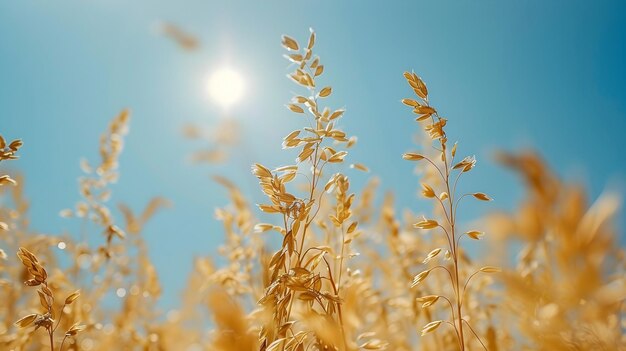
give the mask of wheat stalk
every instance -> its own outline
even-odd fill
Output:
[[[458,235],[457,216],[457,211],[460,201],[469,196],[481,201],[491,201],[490,197],[480,192],[463,194],[457,197],[456,190],[460,177],[474,168],[476,161],[474,157],[466,157],[459,162],[454,163],[457,149],[457,142],[448,150],[448,140],[445,130],[447,122],[445,118],[440,117],[436,109],[430,105],[428,97],[428,89],[422,80],[414,73],[405,72],[404,76],[420,101],[412,99],[403,99],[402,102],[413,109],[413,113],[417,115],[416,121],[422,123],[423,129],[437,145],[433,146],[437,153],[438,159],[434,160],[427,156],[417,153],[404,153],[403,158],[410,161],[426,161],[437,171],[444,186],[443,191],[438,193],[428,184],[422,182],[422,195],[426,198],[433,199],[440,207],[444,216],[443,220],[429,219],[424,219],[414,224],[415,228],[425,230],[440,229],[447,240],[448,246],[445,254],[446,258],[451,258],[452,264],[451,269],[443,265],[438,265],[421,272],[414,277],[411,287],[415,287],[426,279],[432,271],[439,269],[444,271],[448,274],[455,295],[451,298],[444,295],[431,295],[422,297],[418,300],[424,309],[431,306],[440,298],[445,300],[450,308],[451,320],[447,321],[441,320],[432,321],[422,328],[421,335],[432,332],[445,322],[453,327],[457,336],[459,349],[463,351],[466,347],[464,328],[464,323],[485,349],[485,344],[476,333],[468,321],[464,319],[463,308],[464,297],[469,283],[476,274],[498,272],[499,268],[486,266],[472,273],[463,281],[460,276],[460,242],[462,238],[467,237],[478,241],[484,233],[472,230]],[[424,260],[425,264],[434,259],[442,252],[442,248],[436,248],[430,252]]]

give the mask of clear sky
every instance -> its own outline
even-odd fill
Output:
[[[280,150],[280,139],[302,123],[283,106],[298,88],[284,77],[289,68],[279,41],[283,32],[304,41],[311,26],[318,32],[317,52],[327,66],[322,83],[334,86],[332,106],[348,108],[342,126],[350,134],[359,136],[359,144],[350,154],[351,161],[367,163],[372,173],[348,172],[357,187],[374,174],[382,179],[382,188],[397,192],[399,205],[426,212],[429,203],[415,198],[416,179],[408,162],[401,161],[400,154],[413,148],[413,134],[417,129],[409,110],[398,102],[410,94],[401,72],[413,69],[428,83],[432,102],[449,120],[449,138],[460,141],[459,153],[476,155],[480,165],[465,183],[468,188],[489,193],[497,200],[480,210],[465,212],[466,221],[492,208],[510,208],[523,196],[517,178],[490,161],[495,149],[536,148],[566,179],[583,181],[596,197],[607,187],[626,189],[626,4],[622,1],[237,1],[181,0],[0,1],[0,134],[25,141],[21,159],[11,166],[26,174],[26,193],[32,203],[31,216],[34,229],[55,234],[73,228],[71,221],[58,218],[58,210],[72,206],[78,199],[79,158],[97,159],[97,140],[110,119],[126,106],[133,111],[131,129],[121,161],[122,180],[114,187],[114,202],[124,202],[139,210],[155,194],[170,198],[175,207],[159,214],[146,228],[145,235],[165,289],[163,305],[173,307],[191,264],[191,256],[212,253],[223,237],[213,214],[214,208],[226,203],[225,192],[208,178],[208,174],[225,174],[258,200],[261,194],[248,168],[253,161],[277,167],[292,162],[296,155]],[[180,137],[183,123],[215,124],[225,114],[208,97],[206,89],[209,73],[226,63],[244,74],[247,86],[245,97],[228,113],[244,127],[245,141],[230,164],[218,167],[189,165],[185,157],[199,146]],[[158,21],[169,21],[196,35],[201,42],[201,50],[187,54],[154,31]]]

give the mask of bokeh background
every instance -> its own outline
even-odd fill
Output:
[[[479,165],[463,186],[490,194],[496,200],[480,208],[465,208],[463,220],[468,221],[486,211],[511,208],[522,195],[518,179],[492,161],[495,149],[535,148],[566,179],[585,183],[594,198],[607,189],[621,192],[626,184],[626,4],[622,1],[476,1],[459,3],[448,1],[366,2],[362,1],[219,1],[95,0],[91,1],[0,1],[0,133],[8,139],[21,138],[26,143],[12,169],[25,174],[26,193],[31,202],[31,224],[36,230],[55,234],[76,229],[76,220],[59,218],[58,211],[73,206],[78,199],[79,158],[97,160],[98,137],[113,116],[126,107],[132,110],[131,128],[121,160],[121,179],[114,187],[113,203],[124,202],[139,211],[152,196],[165,196],[175,205],[152,219],[144,233],[164,287],[163,306],[175,306],[194,256],[214,252],[222,239],[221,225],[213,218],[213,209],[226,203],[225,191],[208,177],[214,173],[229,177],[253,200],[263,197],[248,167],[254,162],[277,166],[291,163],[296,155],[280,151],[281,138],[303,123],[283,106],[298,88],[285,77],[290,64],[281,57],[280,35],[286,33],[305,42],[310,26],[318,33],[317,51],[326,66],[323,82],[334,87],[331,105],[348,109],[342,128],[360,140],[350,154],[348,162],[364,162],[371,173],[348,172],[356,189],[372,176],[380,177],[382,189],[395,192],[399,207],[429,212],[429,203],[416,198],[417,179],[412,173],[411,163],[401,161],[400,154],[416,148],[412,141],[418,130],[409,111],[398,101],[411,94],[401,72],[414,69],[428,85],[432,102],[449,121],[449,138],[460,141],[459,154],[476,154]],[[189,155],[204,144],[184,139],[181,130],[188,123],[214,128],[225,118],[235,119],[242,129],[241,142],[226,164],[198,165],[189,162]],[[227,65],[245,77],[245,95],[227,111],[210,99],[206,86],[212,72]],[[199,39],[199,49],[188,52],[158,32],[162,22],[173,23]],[[622,210],[619,224],[626,225]]]

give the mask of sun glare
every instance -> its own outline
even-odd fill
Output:
[[[236,71],[230,68],[221,68],[213,73],[209,79],[208,90],[211,98],[223,108],[227,108],[231,106],[241,98],[244,92],[244,82],[242,76]]]

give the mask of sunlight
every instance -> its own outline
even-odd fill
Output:
[[[214,72],[209,79],[208,90],[211,98],[219,105],[225,109],[231,106],[243,96],[245,86],[242,76],[236,71],[227,67],[223,67]]]

